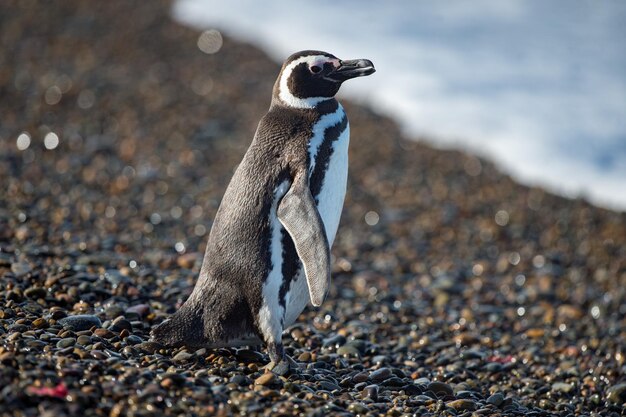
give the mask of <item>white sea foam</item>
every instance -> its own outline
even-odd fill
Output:
[[[342,88],[342,94],[367,102],[379,111],[395,116],[410,135],[425,137],[436,145],[468,149],[496,161],[502,168],[524,183],[542,185],[553,191],[572,196],[583,195],[596,204],[626,210],[626,107],[626,2],[617,0],[591,1],[490,0],[433,2],[408,0],[392,2],[361,0],[302,2],[235,0],[220,2],[213,0],[177,0],[173,10],[174,17],[186,23],[204,29],[216,27],[235,37],[258,44],[279,62],[295,51],[305,49],[325,50],[345,59],[368,58],[374,62],[378,72],[370,77],[351,81]]]

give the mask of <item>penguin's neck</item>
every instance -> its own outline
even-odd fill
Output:
[[[335,132],[335,130],[344,130],[345,126],[341,126],[347,122],[344,110],[340,103],[334,99],[318,104],[315,109],[317,113],[316,119],[311,128],[311,132],[308,149],[309,170],[310,176],[314,171],[320,152],[329,147],[331,143],[337,140],[340,132]]]

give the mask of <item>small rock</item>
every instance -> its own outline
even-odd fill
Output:
[[[378,401],[378,395],[379,389],[378,385],[373,384],[365,387],[362,392],[361,395],[363,399],[370,399],[375,402]]]
[[[255,380],[254,384],[257,385],[261,385],[266,386],[270,385],[275,381],[276,377],[275,373],[269,372],[263,374]]]
[[[47,291],[45,288],[39,287],[29,287],[31,288],[27,288],[24,292],[24,295],[29,298],[36,299],[43,298],[47,295]]]
[[[385,367],[384,367],[372,372],[369,377],[372,381],[379,382],[383,381],[387,379],[392,376],[392,372],[389,368]]]
[[[57,347],[62,349],[65,348],[72,346],[76,343],[76,339],[74,338],[66,338],[59,340],[56,345]]]
[[[48,321],[45,319],[40,317],[40,318],[35,319],[32,324],[36,328],[40,328],[38,329],[44,328],[48,326]]]
[[[128,313],[133,313],[137,314],[142,318],[146,317],[149,313],[150,309],[149,305],[145,304],[137,304],[139,305],[132,306],[126,309],[127,314]]]
[[[86,335],[81,335],[76,339],[76,343],[80,345],[85,346],[89,345],[91,343],[92,339],[90,336]]]
[[[568,393],[572,391],[574,387],[572,384],[560,382],[557,382],[552,384],[552,390],[554,391],[558,391],[566,393]]]
[[[487,402],[487,403],[491,404],[495,406],[500,406],[504,400],[504,396],[501,392],[497,392],[488,397]]]
[[[368,381],[369,377],[369,374],[366,372],[359,372],[352,377],[352,381],[355,383],[360,383]]]
[[[626,383],[621,383],[610,388],[607,392],[607,400],[614,403],[618,404],[622,404],[626,402]]]
[[[105,339],[110,339],[116,336],[115,333],[107,329],[102,328],[98,328],[94,330],[94,335]]]
[[[190,360],[195,356],[185,351],[180,351],[182,352],[177,353],[172,359],[177,362],[185,362]]]
[[[191,269],[194,267],[197,262],[201,261],[202,257],[202,254],[193,252],[187,253],[182,255],[177,258],[177,265],[182,268]]]
[[[16,277],[20,278],[26,275],[32,271],[32,268],[29,263],[25,262],[17,262],[11,264],[11,270]]]
[[[532,329],[528,329],[525,333],[526,336],[531,339],[535,339],[543,337],[545,333],[544,329],[538,328],[530,328]]]
[[[257,363],[262,362],[264,358],[262,354],[253,350],[247,349],[239,349],[235,355],[239,361],[250,363]]]
[[[136,345],[136,348],[145,353],[152,354],[157,351],[164,348],[164,346],[157,342],[146,341],[148,342],[143,342]]]
[[[142,343],[142,339],[138,336],[134,335],[130,335],[123,339],[129,345],[134,345]]]
[[[77,331],[81,331],[88,330],[95,326],[95,327],[99,327],[102,325],[101,321],[97,316],[93,315],[74,315],[72,316],[68,316],[59,320],[59,324],[60,324],[66,328],[76,332]]]
[[[450,401],[446,403],[446,406],[450,407],[458,411],[472,411],[476,409],[476,404],[474,401],[467,399],[458,399],[456,400]]]
[[[438,381],[434,381],[427,385],[427,390],[429,390],[433,392],[438,396],[453,395],[453,390],[451,386],[445,383]]]
[[[360,353],[358,349],[353,346],[345,345],[340,347],[337,350],[337,354],[343,356],[351,356],[360,357]]]

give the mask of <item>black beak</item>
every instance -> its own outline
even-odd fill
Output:
[[[349,79],[357,77],[370,75],[376,71],[373,64],[370,60],[364,59],[358,59],[356,60],[348,60],[340,61],[340,66],[330,73],[326,77],[338,82],[342,82]]]

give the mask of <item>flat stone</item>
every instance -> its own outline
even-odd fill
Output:
[[[619,404],[623,404],[626,400],[626,383],[621,383],[610,388],[607,392],[607,400],[613,403]]]
[[[389,378],[393,375],[391,370],[387,367],[383,367],[371,373],[369,377],[372,381],[379,382],[383,381]]]
[[[24,295],[29,298],[36,299],[43,298],[47,295],[47,291],[45,288],[39,287],[29,287],[31,288],[27,288],[24,292]]]
[[[71,316],[68,316],[57,321],[64,327],[76,332],[77,331],[82,331],[91,329],[93,327],[100,327],[102,324],[101,320],[95,315],[75,315]]]
[[[571,392],[574,388],[572,384],[560,382],[557,382],[552,384],[552,390],[554,391],[558,391],[562,392],[567,393]]]
[[[180,351],[182,352],[177,353],[172,359],[177,362],[185,362],[191,360],[194,356],[194,355],[185,351]]]
[[[275,374],[271,372],[268,372],[263,374],[255,380],[254,384],[257,385],[267,386],[272,384],[276,379],[277,378]]]
[[[427,390],[429,390],[433,392],[439,396],[449,395],[453,395],[453,390],[451,386],[445,383],[438,381],[434,381],[427,385]]]
[[[29,263],[25,262],[17,262],[11,264],[11,270],[16,277],[20,278],[26,275],[32,271],[32,268]]]
[[[474,401],[467,399],[458,399],[456,400],[450,401],[446,403],[446,406],[450,407],[458,411],[472,411],[476,409],[476,404]]]
[[[365,387],[362,392],[361,395],[363,399],[370,399],[375,402],[378,401],[378,395],[379,389],[378,385],[373,384]]]
[[[76,343],[76,339],[74,338],[66,338],[59,340],[56,345],[57,347],[62,349],[65,348],[72,346]]]
[[[501,392],[497,392],[493,394],[487,399],[487,403],[491,404],[497,407],[498,406],[504,401],[504,396]]]

